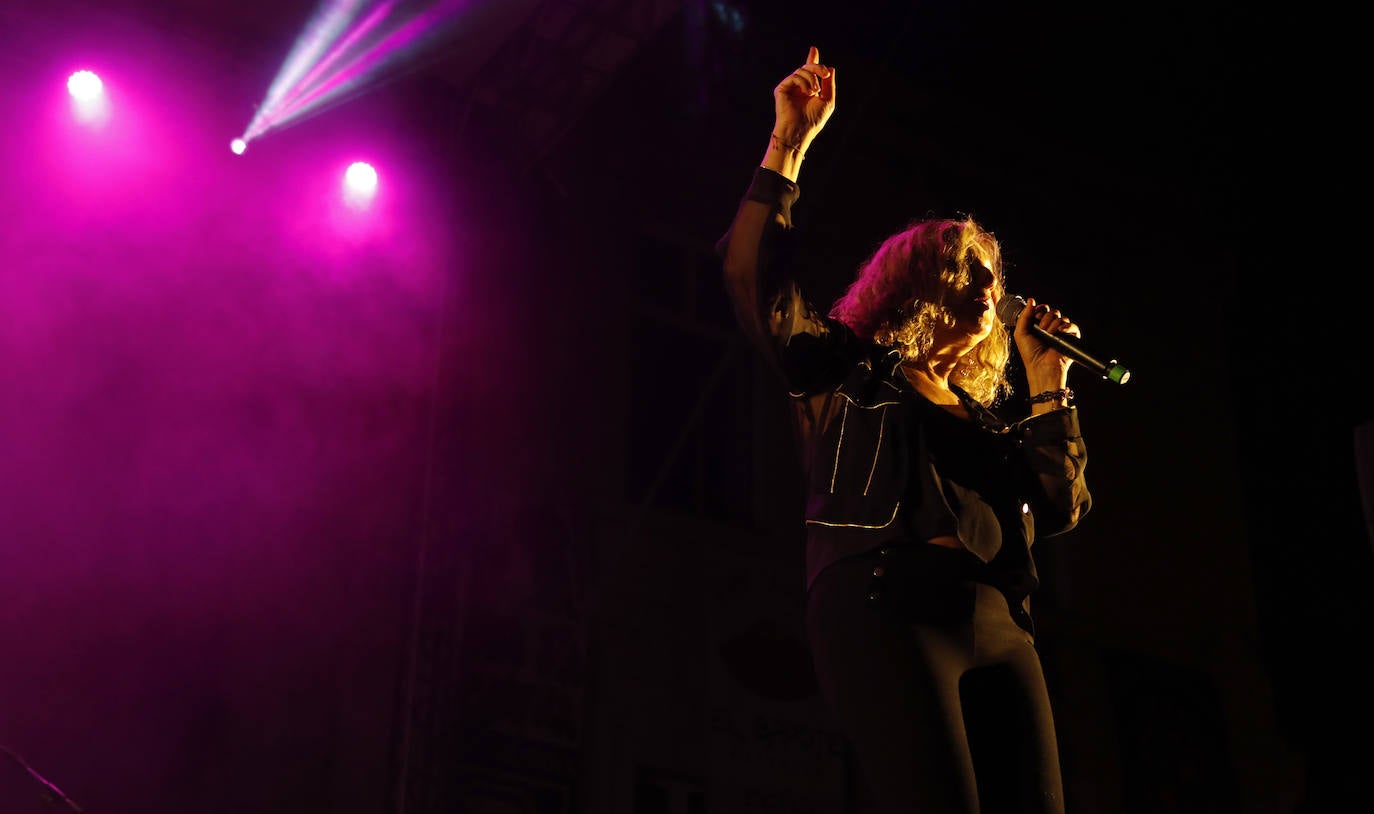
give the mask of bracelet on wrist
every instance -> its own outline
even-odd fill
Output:
[[[1039,393],[1030,397],[1028,401],[1032,404],[1057,401],[1062,400],[1068,402],[1072,402],[1074,395],[1072,389],[1065,387],[1054,390],[1050,390]]]

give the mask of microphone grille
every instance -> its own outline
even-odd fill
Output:
[[[997,313],[1003,324],[1008,327],[1014,326],[1020,314],[1027,304],[1025,298],[1019,295],[1005,294],[997,304]]]

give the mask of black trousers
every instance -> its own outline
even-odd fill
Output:
[[[1042,667],[1032,636],[1012,621],[1007,600],[1001,590],[976,580],[978,561],[967,552],[914,542],[839,561],[820,574],[811,588],[807,608],[808,635],[819,686],[838,724],[850,742],[878,810],[884,814],[1063,814],[1064,803],[1055,729]]]

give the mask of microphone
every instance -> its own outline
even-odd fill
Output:
[[[1104,379],[1123,386],[1130,378],[1130,371],[1113,359],[1103,362],[1076,344],[1076,337],[1060,334],[1053,334],[1044,330],[1037,325],[1031,323],[1030,331],[1043,341],[1063,354],[1098,374]],[[1018,295],[1006,294],[999,301],[997,305],[998,316],[1007,327],[1012,328],[1027,304],[1025,298]]]

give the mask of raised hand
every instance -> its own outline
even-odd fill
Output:
[[[836,104],[835,69],[824,65],[820,62],[818,49],[813,45],[809,49],[806,62],[781,81],[774,89],[775,115],[774,137],[783,141],[783,146],[803,152],[833,114]]]

